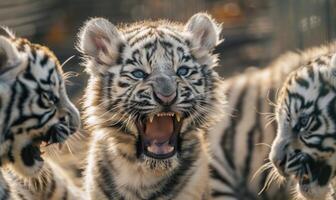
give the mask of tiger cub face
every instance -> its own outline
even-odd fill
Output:
[[[0,136],[0,156],[2,164],[9,163],[12,168],[20,174],[26,176],[33,176],[40,171],[43,165],[43,161],[41,153],[41,146],[47,146],[56,143],[61,143],[65,141],[69,135],[73,133],[79,128],[80,122],[78,111],[70,101],[66,93],[64,82],[62,69],[57,59],[52,52],[45,47],[31,43],[25,39],[15,38],[7,29],[2,29],[2,34],[0,37]]]
[[[277,103],[276,114],[276,119],[278,123],[278,131],[270,155],[270,159],[281,176],[288,177],[294,177],[297,183],[297,191],[299,196],[308,199],[324,199],[330,190],[330,182],[335,175],[336,167],[336,73],[336,55],[325,55],[309,63],[291,74],[285,83],[282,89]]]
[[[217,57],[212,54],[212,50],[219,41],[220,28],[207,14],[199,14],[192,17],[186,25],[174,24],[166,21],[142,22],[118,28],[105,19],[99,18],[92,19],[87,22],[79,35],[79,48],[85,58],[85,65],[91,76],[86,95],[86,119],[89,129],[110,132],[109,136],[114,138],[118,154],[131,162],[135,162],[152,170],[164,170],[168,171],[178,164],[180,159],[189,156],[199,141],[197,135],[188,133],[192,131],[203,128],[209,123],[217,105],[221,104],[224,98],[219,98],[216,89],[220,80],[213,68],[217,61]]]

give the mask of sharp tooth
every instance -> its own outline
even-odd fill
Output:
[[[168,152],[172,152],[174,149],[174,147],[173,146],[169,146],[168,148]]]
[[[43,141],[42,141],[40,145],[41,147],[45,147],[49,144],[47,142]]]
[[[179,113],[176,113],[176,118],[179,123],[181,119],[181,118]]]
[[[152,115],[149,117],[150,123],[154,122],[153,121],[154,115]]]
[[[148,146],[147,149],[147,151],[152,152],[153,152],[151,146]]]

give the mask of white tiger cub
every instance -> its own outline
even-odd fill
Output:
[[[4,28],[0,28],[0,133],[0,172],[1,176],[0,183],[0,200],[15,199],[23,200],[48,199],[78,199],[80,193],[70,187],[71,185],[62,173],[60,169],[46,156],[40,153],[50,145],[64,142],[68,137],[79,129],[80,123],[80,119],[78,111],[70,101],[66,93],[63,74],[60,63],[51,51],[45,47],[31,43],[25,39],[15,37],[11,32]]]
[[[222,92],[226,94],[229,111],[220,122],[216,124],[209,134],[210,147],[214,156],[211,162],[211,170],[212,174],[211,181],[213,199],[240,200],[242,199],[247,200],[279,200],[288,199],[291,193],[286,184],[282,185],[275,184],[269,185],[274,179],[271,162],[269,163],[268,156],[271,149],[271,145],[277,134],[277,125],[274,120],[270,120],[268,117],[274,117],[275,109],[279,103],[276,99],[278,90],[282,87],[290,73],[297,70],[310,61],[334,51],[335,47],[331,46],[326,47],[314,48],[299,53],[295,52],[289,52],[281,56],[269,65],[263,69],[248,70],[241,74],[225,79],[222,88]],[[284,152],[279,148],[279,153]],[[260,173],[255,173],[260,169]],[[271,175],[268,174],[272,171]]]
[[[270,154],[270,158],[275,170],[281,177],[294,181],[296,185],[295,190],[297,199],[317,200],[330,199],[336,199],[334,188],[336,165],[336,78],[336,44],[311,50],[304,54],[316,55],[308,62],[302,62],[301,67],[291,73],[283,84],[278,98],[276,102],[276,119],[278,126],[277,135],[272,145],[272,149]]]
[[[86,22],[79,35],[79,49],[83,54],[86,70],[91,74],[85,96],[85,122],[92,135],[85,175],[85,189],[89,199],[184,199],[210,199],[208,161],[209,163],[208,146],[205,130],[221,115],[220,108],[224,107],[225,99],[218,89],[222,81],[213,68],[217,63],[217,56],[212,53],[213,48],[219,43],[220,26],[206,14],[200,13],[193,16],[185,25],[163,21],[147,21],[116,27],[107,20],[102,18],[95,18]]]

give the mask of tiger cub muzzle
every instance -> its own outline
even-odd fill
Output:
[[[280,175],[287,177],[292,177],[296,180],[298,189],[301,191],[301,194],[307,194],[306,196],[308,197],[311,190],[317,187],[322,188],[327,187],[333,175],[333,170],[331,165],[327,161],[323,159],[315,158],[311,155],[300,150],[295,150],[292,152],[288,153],[284,156],[283,156],[281,160],[277,160],[273,159],[272,161]]]

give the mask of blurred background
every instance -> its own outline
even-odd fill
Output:
[[[17,35],[27,37],[34,42],[43,44],[49,47],[54,51],[61,62],[74,55],[73,59],[65,65],[64,70],[78,72],[78,76],[71,79],[72,85],[69,85],[70,94],[74,101],[77,101],[86,85],[87,76],[79,65],[78,54],[74,47],[77,32],[85,20],[94,16],[106,17],[115,24],[131,22],[144,19],[158,19],[163,18],[185,22],[196,12],[203,11],[210,13],[218,22],[223,23],[222,35],[225,40],[215,51],[220,54],[220,65],[217,69],[225,78],[250,66],[265,67],[272,59],[289,50],[298,50],[332,41],[336,36],[336,0],[0,0],[0,24],[8,26],[15,31]]]

